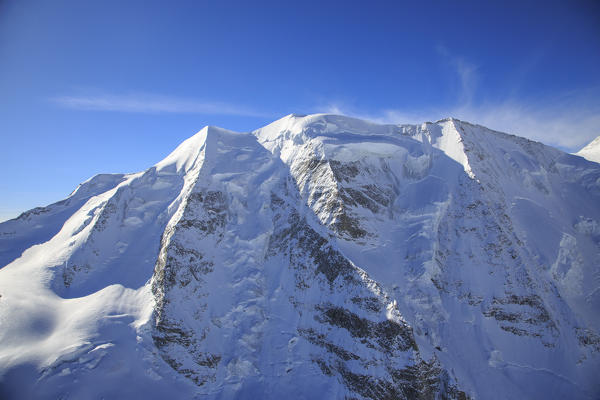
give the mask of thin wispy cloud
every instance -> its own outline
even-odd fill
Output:
[[[600,134],[600,88],[591,88],[584,90],[574,91],[536,102],[523,100],[517,96],[515,89],[510,96],[502,100],[474,102],[474,97],[478,88],[478,67],[463,58],[451,55],[446,48],[438,47],[437,51],[445,62],[453,69],[458,89],[456,104],[448,106],[435,106],[418,109],[386,109],[365,113],[350,105],[342,103],[331,103],[321,108],[327,112],[348,115],[381,123],[399,124],[404,123],[419,123],[452,117],[486,126],[492,129],[525,137],[570,151],[577,151]]]
[[[354,116],[358,118],[370,120],[374,122],[394,124],[411,123],[415,124],[427,121],[435,121],[448,117],[452,117],[486,126],[492,129],[521,136],[573,152],[578,150],[595,138],[600,135],[600,107],[592,107],[582,99],[575,98],[564,107],[557,107],[538,105],[529,105],[513,100],[499,104],[467,105],[445,108],[432,108],[424,110],[401,110],[391,109],[370,113],[365,113],[337,104],[333,104],[326,108],[324,112]]]
[[[532,105],[514,100],[509,100],[501,104],[461,107],[451,111],[452,115],[460,119],[471,121],[502,131],[522,136],[571,151],[577,151],[600,134],[600,107],[591,105],[584,95],[575,95],[574,97],[558,105],[552,104],[540,104]]]
[[[140,113],[177,113],[242,116],[257,117],[268,117],[269,115],[244,106],[217,101],[206,101],[149,94],[129,94],[125,95],[72,95],[53,97],[51,101],[63,107],[77,110]]]
[[[470,104],[472,101],[476,91],[478,83],[478,77],[477,73],[478,67],[463,57],[457,56],[450,53],[446,47],[442,46],[437,46],[436,49],[437,53],[442,57],[443,61],[451,67],[456,73],[459,83],[459,101],[464,104]]]

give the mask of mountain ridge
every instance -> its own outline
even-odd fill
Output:
[[[119,398],[135,392],[153,398],[175,391],[180,397],[245,398],[292,395],[296,397],[415,398],[594,397],[599,391],[593,376],[600,349],[598,310],[600,279],[596,258],[600,251],[600,167],[545,145],[450,118],[420,125],[380,125],[328,113],[300,117],[292,114],[252,132],[238,133],[215,127],[205,127],[148,170],[132,174],[100,175],[87,181],[66,200],[0,224],[0,314],[9,324],[0,337],[0,393],[9,398],[25,397],[18,383],[32,386],[31,398],[91,398],[98,393]],[[134,379],[141,383],[125,389],[121,384]]]

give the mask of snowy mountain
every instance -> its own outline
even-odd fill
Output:
[[[336,115],[290,115],[252,133],[237,133],[214,127],[204,128],[147,171],[133,174],[98,175],[80,185],[67,199],[0,224],[0,399],[162,398],[254,399],[258,398],[451,399],[559,398],[592,399],[600,397],[600,313],[600,165],[538,143],[453,119],[418,125],[379,125]]]
[[[594,140],[584,147],[578,152],[575,154],[585,158],[590,161],[600,163],[600,136],[594,139]]]

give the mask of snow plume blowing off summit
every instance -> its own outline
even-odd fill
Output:
[[[66,200],[32,210],[0,225],[0,399],[182,398],[223,399],[291,398],[374,399],[594,399],[600,397],[600,262],[600,164],[538,143],[453,119],[418,125],[378,125],[347,117],[323,114],[306,116],[290,115],[248,134],[208,126],[176,148],[167,158],[145,171],[133,174],[103,174],[82,183]]]

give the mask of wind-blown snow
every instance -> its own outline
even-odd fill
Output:
[[[251,133],[238,133],[206,126],[151,169],[135,174],[99,175],[82,184],[67,199],[0,224],[0,398],[279,398],[414,398],[418,393],[426,398],[551,398],[596,399],[600,394],[597,376],[600,364],[600,166],[541,144],[454,119],[416,125],[380,125],[342,116],[320,114],[307,116],[290,115]]]

